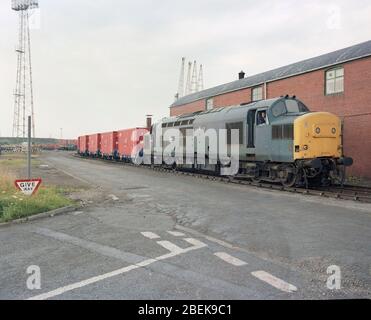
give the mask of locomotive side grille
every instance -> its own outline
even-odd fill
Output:
[[[272,128],[272,138],[273,140],[282,139],[282,125],[273,125]]]
[[[294,136],[293,124],[287,124],[283,125],[273,125],[272,128],[272,140],[278,140],[282,139],[291,140],[295,137]]]
[[[293,139],[294,137],[293,124],[287,124],[283,126],[283,139]]]

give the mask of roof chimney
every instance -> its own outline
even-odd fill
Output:
[[[245,73],[241,70],[238,75],[238,79],[243,79],[245,77]]]
[[[146,126],[150,131],[150,129],[152,125],[152,115],[146,115]]]

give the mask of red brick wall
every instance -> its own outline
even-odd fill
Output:
[[[348,170],[348,174],[363,177],[371,178],[371,170],[368,168],[371,162],[371,57],[353,61],[343,64],[344,70],[344,93],[330,96],[324,95],[325,85],[325,69],[312,72],[272,82],[267,84],[267,97],[270,98],[288,94],[295,95],[301,100],[313,111],[327,111],[335,114],[341,117],[344,122],[344,136],[343,138],[345,155],[353,157],[354,163],[352,167]],[[249,88],[213,97],[214,107],[219,107],[242,103],[250,101],[251,97],[251,89]],[[171,108],[171,115],[176,115],[205,109],[205,100],[200,100],[187,105]]]
[[[354,162],[352,166],[347,169],[347,174],[363,178],[371,178],[371,172],[370,168],[371,162],[371,114],[351,117],[344,117],[344,132],[343,141],[345,154],[352,157]]]
[[[170,108],[170,116],[174,116],[182,114],[196,112],[196,111],[205,110],[205,100],[200,100],[184,105]]]
[[[251,101],[251,88],[246,88],[248,89],[240,89],[242,90],[232,92],[217,96],[213,98],[213,104],[215,108],[227,106],[234,105]]]

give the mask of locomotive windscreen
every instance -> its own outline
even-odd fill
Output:
[[[285,101],[287,113],[296,113],[305,112],[309,111],[307,107],[302,103],[299,101],[291,99],[288,99]]]
[[[295,113],[308,112],[309,110],[303,103],[297,100],[291,99],[286,99],[278,102],[273,106],[272,113],[275,117],[289,113]]]

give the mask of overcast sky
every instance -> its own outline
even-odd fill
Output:
[[[186,0],[182,1],[158,0],[61,0],[40,0],[40,28],[32,31],[32,49],[36,122],[36,135],[40,137],[60,137],[60,128],[63,128],[63,138],[73,138],[84,133],[108,131],[122,128],[145,125],[145,114],[153,114],[155,120],[169,114],[169,106],[174,100],[174,95],[177,91],[181,56],[203,63],[205,88],[235,80],[240,69],[251,75],[365,41],[371,40],[371,2],[367,0],[316,1],[272,0],[257,1],[243,0]],[[13,95],[16,72],[16,56],[14,50],[17,37],[17,15],[10,7],[10,1],[0,0],[0,136],[10,136],[12,131],[13,111]]]

